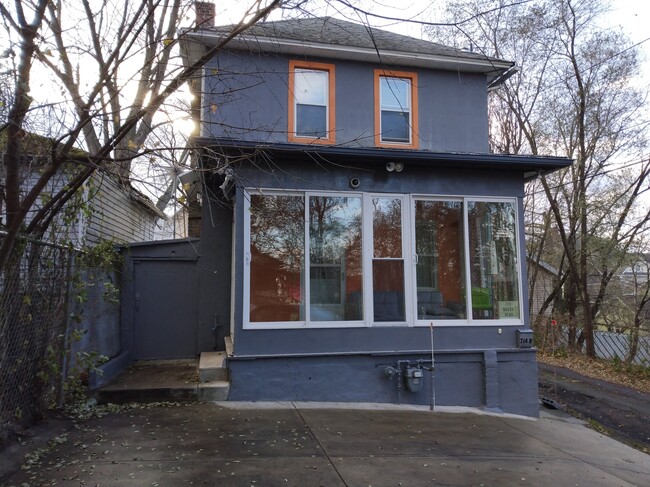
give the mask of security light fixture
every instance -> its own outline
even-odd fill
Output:
[[[401,172],[404,168],[404,164],[400,162],[391,162],[393,161],[386,163],[386,170],[389,172]]]

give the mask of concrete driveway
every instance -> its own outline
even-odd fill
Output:
[[[228,403],[195,403],[167,406],[142,406],[90,420],[64,437],[28,469],[13,474],[4,485],[73,486],[171,486],[194,485],[232,486],[500,486],[650,486],[650,457],[585,427],[582,423],[561,413],[546,413],[538,420],[486,415],[467,412],[432,412],[416,407],[401,407],[389,409],[371,405],[345,405],[346,409],[333,409],[332,405],[291,403],[282,404]]]

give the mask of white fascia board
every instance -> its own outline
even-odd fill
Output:
[[[377,63],[381,63],[405,66],[483,73],[493,78],[499,75],[503,71],[512,67],[515,63],[499,60],[463,58],[459,57],[396,51],[382,51],[359,47],[313,43],[283,39],[242,35],[231,40],[225,48],[292,54],[302,56],[309,54],[319,57]],[[202,31],[200,32],[187,32],[188,36],[197,41],[206,44],[222,37],[214,33]]]

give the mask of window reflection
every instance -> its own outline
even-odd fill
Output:
[[[418,319],[452,319],[465,317],[465,293],[463,285],[463,210],[461,202],[447,201],[416,201],[415,205],[416,259],[417,309]]]
[[[402,257],[402,235],[401,200],[390,198],[373,198],[373,246],[375,258],[398,258]]]
[[[309,201],[310,285],[310,320],[318,321],[362,320],[362,310],[361,240],[361,197],[352,197],[314,196]]]
[[[304,320],[304,297],[302,278],[304,266],[304,199],[299,196],[274,196],[252,195],[250,207],[250,252],[251,256],[250,277],[250,322],[283,322]]]
[[[373,198],[373,282],[373,298],[374,322],[405,321],[404,264],[402,256],[402,200],[397,198]]]
[[[410,79],[381,76],[380,79],[380,99],[381,121],[381,142],[389,142],[410,143],[410,114],[411,110],[410,103]]]
[[[474,319],[498,319],[519,318],[519,290],[517,262],[516,213],[513,203],[487,202],[468,202],[468,221],[470,250],[472,314]]]

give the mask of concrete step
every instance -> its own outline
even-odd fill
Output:
[[[231,336],[227,336],[225,337],[224,338],[225,348],[227,356],[229,357],[233,356],[233,343],[232,338]]]
[[[226,367],[226,352],[202,352],[200,356],[199,367],[199,383],[219,381],[228,381],[228,371]]]
[[[198,393],[197,400],[201,402],[224,401],[228,399],[230,384],[228,381],[211,381],[207,382],[200,382],[198,385]]]
[[[94,395],[99,403],[116,403],[173,401],[192,402],[197,400],[198,390],[198,360],[152,360],[131,364],[127,370],[111,383],[95,391]]]

